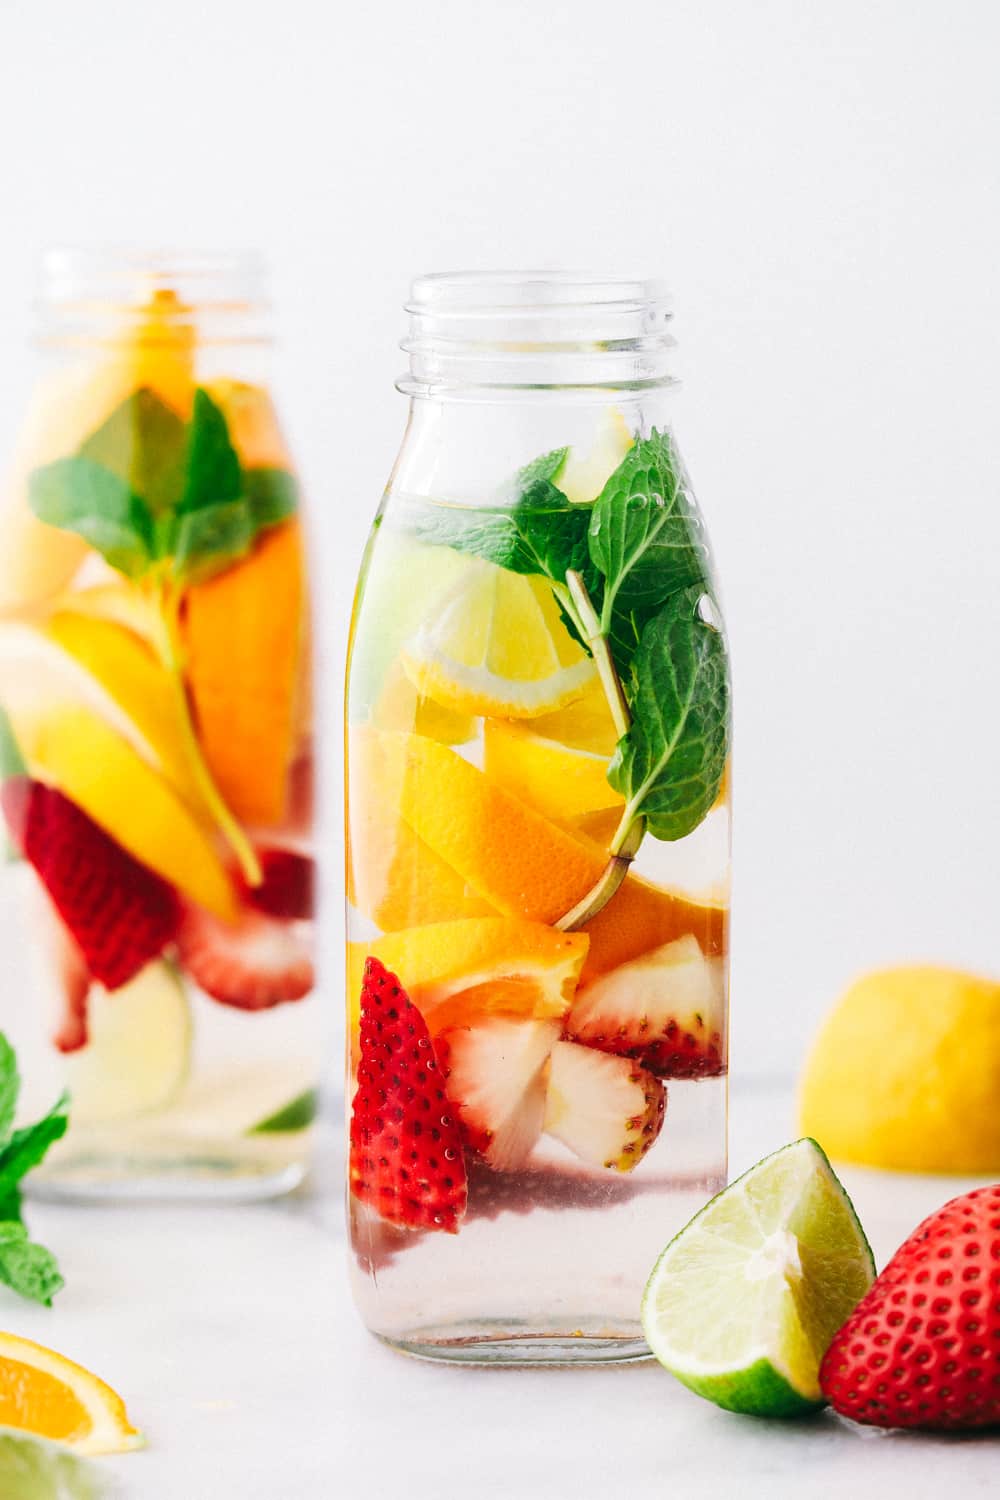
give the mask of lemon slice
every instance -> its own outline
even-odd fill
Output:
[[[574,748],[534,732],[534,726],[488,718],[484,726],[484,771],[489,778],[538,811],[557,822],[571,822],[593,813],[623,808],[623,798],[611,788],[607,780],[608,756]]]
[[[483,561],[470,559],[457,585],[446,595],[402,649],[403,667],[419,693],[459,713],[521,719],[554,712],[581,697],[597,674],[592,660],[567,631],[548,581],[512,573]]]
[[[99,1125],[166,1108],[183,1088],[189,1073],[192,1030],[188,1000],[182,983],[168,964],[156,962],[147,966],[128,984],[112,994],[94,984],[87,999],[89,1040],[83,1048],[66,1056],[65,1076],[71,1099],[71,1128]]]
[[[143,1446],[144,1438],[130,1423],[122,1397],[96,1375],[51,1349],[6,1332],[0,1332],[0,1424],[60,1442],[79,1453],[90,1455],[123,1453]]]
[[[590,503],[597,499],[611,475],[619,466],[633,444],[634,437],[620,408],[612,405],[604,411],[596,426],[594,439],[590,449],[581,453],[575,448],[571,449],[556,481],[558,487],[569,500],[575,503]]]

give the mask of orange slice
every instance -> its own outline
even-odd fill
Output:
[[[305,641],[305,568],[303,538],[296,520],[268,531],[249,557],[188,593],[184,632],[188,681],[204,754],[223,797],[236,816],[249,824],[272,826],[281,822],[285,809],[289,766],[294,756]]]
[[[484,769],[487,776],[538,811],[556,822],[568,822],[607,809],[622,809],[625,800],[610,787],[607,778],[608,756],[570,747],[535,732],[534,727],[505,720],[487,719],[484,723]]]
[[[91,1455],[121,1453],[143,1446],[144,1438],[130,1423],[122,1398],[108,1385],[85,1368],[43,1346],[8,1333],[0,1333],[0,1424],[66,1444],[77,1452]]]
[[[590,945],[581,980],[583,986],[605,973],[686,935],[694,935],[704,955],[716,956],[726,951],[728,932],[728,906],[724,903],[704,902],[682,892],[653,885],[634,874],[629,874],[611,901],[582,929],[589,935]]]
[[[499,917],[438,923],[385,936],[372,943],[349,943],[349,986],[355,1027],[365,958],[374,955],[398,977],[434,1034],[454,1026],[471,1024],[493,1013],[536,1019],[558,1019],[570,1008],[589,942],[584,934],[564,934],[539,923]]]
[[[453,919],[497,914],[496,908],[476,893],[456,870],[419,838],[399,814],[404,766],[399,756],[388,753],[394,741],[364,728],[351,730],[348,787],[349,823],[348,897],[353,905],[385,932]]]

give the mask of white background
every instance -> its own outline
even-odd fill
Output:
[[[408,4],[230,0],[0,0],[0,440],[9,441],[25,389],[33,258],[50,241],[262,247],[273,261],[287,414],[316,507],[330,723],[327,783],[338,794],[337,700],[353,573],[405,416],[395,391],[402,301],[411,274],[433,268],[552,265],[637,268],[667,277],[675,290],[683,378],[677,426],[717,547],[735,653],[738,713],[735,1067],[765,1075],[794,1069],[820,1015],[850,976],[870,964],[922,957],[998,971],[1000,464],[997,277],[1000,11],[991,0],[749,0],[739,5],[706,0],[409,0]]]

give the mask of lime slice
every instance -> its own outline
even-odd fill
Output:
[[[100,1500],[111,1495],[106,1479],[95,1465],[78,1457],[61,1445],[0,1428],[0,1492],[6,1500]]]
[[[694,1392],[729,1410],[761,1416],[791,1416],[823,1405],[818,1376],[820,1361],[832,1339],[874,1280],[875,1268],[871,1250],[850,1201],[818,1144],[806,1137],[770,1155],[709,1202],[664,1250],[647,1283],[642,1306],[643,1329],[652,1351],[661,1364]]]
[[[305,1129],[312,1124],[316,1117],[319,1099],[318,1090],[308,1089],[276,1111],[262,1119],[248,1130],[247,1134],[278,1133],[297,1132]]]
[[[98,1125],[162,1109],[172,1102],[188,1079],[192,1030],[188,1000],[181,980],[167,963],[156,962],[146,966],[131,982],[112,994],[94,984],[87,999],[89,1040],[83,1048],[66,1056],[65,1079],[71,1098],[70,1114],[72,1127]]]

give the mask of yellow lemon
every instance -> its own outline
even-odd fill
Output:
[[[633,444],[634,438],[619,407],[607,407],[598,422],[593,443],[589,451],[579,453],[572,448],[555,482],[567,498],[576,503],[590,503],[597,499],[611,474],[616,470]]]
[[[484,771],[490,779],[556,822],[573,821],[603,810],[623,807],[623,798],[611,788],[607,779],[608,758],[601,754],[569,747],[534,732],[533,727],[505,720],[487,719],[484,725]]]
[[[468,559],[458,582],[437,604],[402,648],[402,665],[419,693],[458,713],[520,719],[553,712],[579,698],[597,677],[593,661],[567,631],[549,583],[543,578],[522,576],[477,559]]]
[[[912,966],[872,973],[851,986],[825,1022],[806,1066],[799,1099],[802,1131],[816,1138],[830,1157],[867,1166],[933,1173],[1000,1174],[1000,983],[944,968]]]

